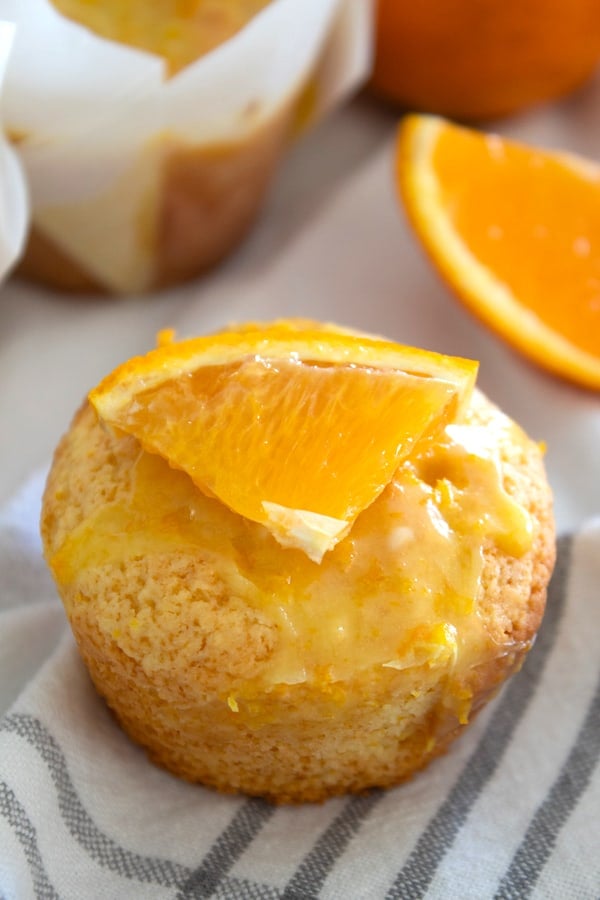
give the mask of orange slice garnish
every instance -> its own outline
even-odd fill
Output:
[[[405,208],[418,236],[440,274],[466,306],[512,346],[546,369],[589,388],[600,389],[600,167],[570,154],[545,152],[491,135],[456,126],[438,117],[409,115],[400,129],[397,157],[397,177]]]
[[[263,326],[247,326],[177,343],[167,343],[119,367],[90,393],[90,400],[103,422],[136,437],[145,450],[160,455],[174,467],[184,470],[201,491],[216,498],[238,514],[266,526],[282,545],[299,548],[316,562],[345,535],[358,515],[379,495],[420,439],[436,433],[459,416],[468,400],[478,371],[476,362],[445,356],[339,330],[281,322]]]

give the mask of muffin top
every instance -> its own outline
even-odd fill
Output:
[[[166,59],[171,76],[223,43],[239,31],[272,0],[154,0],[150,3],[145,0],[51,0],[55,8],[66,17],[86,27],[101,37],[153,53]]]

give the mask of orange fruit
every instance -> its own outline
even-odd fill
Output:
[[[377,92],[410,109],[432,112],[464,119],[484,118],[504,115],[529,105],[565,94],[583,82],[591,73],[600,57],[600,4],[595,0],[462,0],[420,0],[408,3],[397,0],[379,0],[377,8],[375,57],[372,84]]]
[[[347,533],[358,514],[375,500],[415,445],[457,417],[468,401],[476,376],[478,364],[344,331],[297,323],[276,322],[269,325],[251,325],[181,342],[164,342],[146,355],[123,364],[90,393],[90,401],[105,424],[135,436],[145,450],[162,456],[174,467],[185,471],[201,491],[220,500],[236,513],[266,526],[282,545],[300,548],[316,562]]]
[[[587,387],[600,389],[600,167],[571,154],[546,152],[492,135],[456,126],[438,117],[408,116],[400,129],[397,152],[397,178],[404,205],[415,231],[440,274],[472,312],[527,357],[551,371]]]

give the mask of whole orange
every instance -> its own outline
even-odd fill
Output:
[[[378,93],[406,107],[464,119],[488,118],[507,114],[529,105],[565,94],[583,82],[592,72],[600,56],[600,0],[446,0],[442,3],[437,0],[378,0],[375,57],[372,86]]]

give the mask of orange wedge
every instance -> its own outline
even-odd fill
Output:
[[[600,389],[600,167],[571,154],[545,152],[491,135],[456,126],[438,117],[409,115],[400,128],[397,152],[397,176],[400,192],[411,223],[438,271],[468,308],[519,351],[546,369],[588,388]]]
[[[145,450],[161,455],[174,467],[185,471],[199,489],[242,516],[265,525],[282,545],[301,549],[317,563],[349,530],[355,519],[381,492],[418,441],[437,432],[460,415],[472,392],[478,364],[318,325],[309,328],[302,322],[247,326],[181,342],[165,342],[145,356],[132,359],[117,369],[90,393],[90,401],[105,424],[135,436]]]

